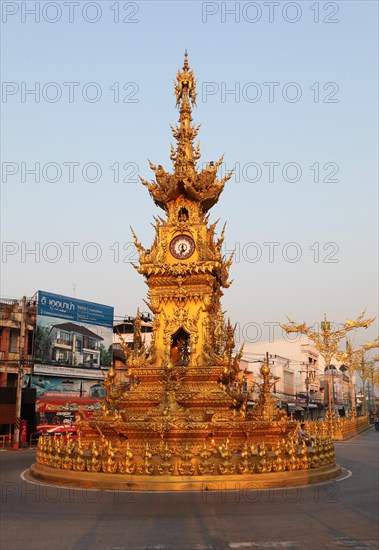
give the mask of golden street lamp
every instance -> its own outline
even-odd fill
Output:
[[[376,363],[378,362],[378,358],[376,357],[370,361],[366,361],[364,353],[359,364],[356,369],[362,381],[363,405],[363,410],[366,415],[367,411],[367,405],[366,398],[367,400],[366,391],[366,383],[374,381],[377,374],[377,368]],[[371,346],[364,350],[375,348],[373,347],[378,347],[378,341],[368,345]]]
[[[325,363],[325,372],[327,372],[329,401],[328,405],[329,409],[329,414],[332,414],[332,408],[330,396],[330,368],[332,360],[336,355],[338,351],[339,342],[345,337],[348,332],[357,328],[368,328],[375,319],[375,318],[364,319],[365,309],[360,316],[354,321],[348,320],[344,323],[338,326],[338,328],[333,330],[332,325],[327,319],[326,314],[324,314],[324,320],[321,324],[321,331],[317,331],[311,326],[307,326],[305,322],[301,324],[295,324],[297,323],[288,317],[289,323],[280,325],[282,329],[289,333],[299,333],[305,335],[311,340],[318,351],[323,358]],[[333,392],[334,395],[334,387]]]
[[[362,347],[354,349],[351,340],[347,338],[346,341],[346,347],[345,351],[340,351],[336,353],[336,359],[342,362],[346,366],[349,373],[349,393],[350,409],[353,415],[356,416],[356,410],[355,399],[353,393],[353,376],[355,371],[359,371],[361,367],[361,364],[367,350],[379,345],[375,342],[365,343]]]

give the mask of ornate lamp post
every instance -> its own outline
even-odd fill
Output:
[[[326,314],[324,314],[324,320],[321,324],[321,331],[315,331],[312,326],[307,326],[305,322],[301,324],[296,324],[296,322],[289,318],[289,323],[279,325],[288,333],[292,333],[296,332],[307,336],[314,344],[316,348],[324,360],[326,368],[325,369],[328,374],[328,388],[330,397],[330,367],[332,360],[336,355],[338,351],[339,342],[345,337],[348,332],[357,328],[368,328],[375,319],[375,318],[364,319],[365,309],[360,316],[354,321],[348,320],[344,323],[339,325],[337,329],[333,330],[332,325],[327,319]],[[329,397],[329,414],[332,415],[332,405]],[[334,395],[334,387],[333,392]]]
[[[366,389],[366,383],[375,381],[375,377],[377,376],[377,370],[376,363],[378,362],[378,358],[376,357],[370,361],[366,361],[365,354],[368,349],[372,349],[379,346],[378,340],[372,343],[365,344],[363,353],[360,361],[356,368],[356,372],[357,371],[362,381],[363,405],[363,410],[364,414],[367,414]],[[369,413],[370,411],[370,405],[369,407]]]
[[[336,353],[336,359],[342,362],[347,367],[349,374],[349,394],[350,408],[352,416],[356,417],[356,407],[353,389],[353,378],[354,372],[362,370],[361,365],[367,350],[379,345],[375,342],[367,343],[360,348],[354,349],[351,340],[347,338],[346,341],[346,348],[344,352],[340,351]],[[366,371],[363,368],[363,370],[366,375]]]
[[[375,416],[378,417],[379,415],[379,407],[376,401],[376,395],[375,388],[379,387],[379,355],[376,355],[372,360],[373,365],[372,366],[369,373],[369,380],[371,385],[373,401],[375,403],[374,408],[375,406]]]

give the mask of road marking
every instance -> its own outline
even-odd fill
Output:
[[[370,550],[370,546],[367,546],[367,544],[361,541],[359,541],[350,537],[337,537],[337,543],[339,546],[343,546],[349,548],[353,550]]]
[[[340,441],[336,442],[335,440],[334,445],[339,444],[343,444],[343,446],[357,446],[362,447],[366,446],[370,447],[374,445],[375,445],[376,442],[372,442],[362,443],[344,442]]]
[[[178,550],[179,547],[176,544],[175,546],[171,545],[164,545],[158,544],[160,545],[156,545],[150,546],[151,545],[140,547],[133,547],[133,550]],[[179,550],[215,550],[213,546],[199,544],[195,545],[181,545]],[[106,547],[105,550],[131,550],[131,547]]]
[[[266,549],[280,549],[285,548],[293,550],[304,548],[304,544],[299,541],[266,541],[254,542],[250,541],[248,542],[229,542],[228,547],[234,550],[253,549],[259,548]],[[333,549],[338,550],[341,546],[353,550],[376,550],[377,548],[378,541],[359,541],[350,537],[337,537],[336,539],[332,540],[322,546],[325,550],[329,550]]]
[[[274,548],[287,548],[294,549],[297,542],[291,541],[263,541],[259,542],[232,542],[227,545],[233,549],[240,549],[269,548],[267,549]]]
[[[346,479],[347,479],[353,475],[351,471],[345,468],[341,468],[341,469],[346,471],[348,473],[343,477],[339,478],[335,480],[336,482],[343,481]]]
[[[74,490],[79,491],[98,491],[115,493],[116,492],[123,492],[130,493],[134,492],[140,494],[174,494],[178,492],[174,491],[167,491],[163,490],[155,491],[142,490],[130,488],[131,489],[120,489],[92,488],[77,487],[73,485],[64,485],[42,482],[34,480],[26,475],[31,471],[27,469],[20,473],[20,477],[24,482],[36,485],[40,485],[50,487],[56,487],[70,491]],[[327,485],[331,483],[343,481],[352,476],[352,472],[345,468],[341,469],[348,473],[342,477],[335,479],[331,479],[324,482],[309,484],[278,487],[272,488],[260,487],[243,490],[247,492],[259,490],[260,491],[270,491],[297,490],[301,488],[312,488]],[[237,493],[242,489],[231,489],[229,490],[223,489],[219,492],[227,492],[230,494]],[[203,491],[196,490],[179,491],[181,493],[189,493],[193,494],[196,493],[201,494]],[[214,493],[218,492],[216,489]],[[211,490],[210,494],[214,492]]]
[[[88,488],[62,485],[46,483],[47,482],[39,482],[31,479],[25,475],[31,471],[27,469],[20,474],[21,479],[25,482],[36,485],[40,485],[49,487],[65,489],[68,491],[76,490],[79,491],[101,491],[101,490],[105,491],[114,492],[114,490],[110,489],[92,488]]]
[[[282,549],[299,550],[304,548],[304,543],[297,541],[265,541],[255,542],[249,541],[247,542],[231,542],[227,543],[228,547],[233,550],[266,549]],[[159,545],[129,546],[117,546],[105,547],[105,550],[183,550],[218,550],[218,548],[211,544],[181,544],[180,546],[169,544],[157,544]],[[349,537],[338,537],[323,545],[324,550],[341,550],[341,546],[349,548],[353,550],[377,550],[377,541],[358,541]]]
[[[194,545],[180,545],[180,549],[183,550],[214,550],[214,547],[211,545],[196,544]],[[143,550],[178,550],[178,546],[176,545],[167,545],[157,544],[159,545],[145,546],[144,545]]]

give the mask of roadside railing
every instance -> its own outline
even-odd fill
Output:
[[[38,445],[38,441],[41,434],[40,432],[38,432],[30,434],[29,442],[29,446],[31,447],[36,446]]]
[[[12,444],[12,440],[13,438],[12,434],[6,434],[4,435],[0,435],[0,446],[4,449],[6,445],[9,446]]]

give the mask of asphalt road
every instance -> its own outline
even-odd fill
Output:
[[[218,550],[231,549],[344,550],[379,550],[378,453],[379,433],[371,429],[352,440],[335,444],[338,463],[343,467],[343,475],[337,480],[314,486],[271,490],[252,489],[242,486],[235,492],[157,493],[96,491],[67,489],[31,484],[20,477],[34,460],[35,452],[30,450],[0,452],[1,498],[0,550],[112,550]]]

